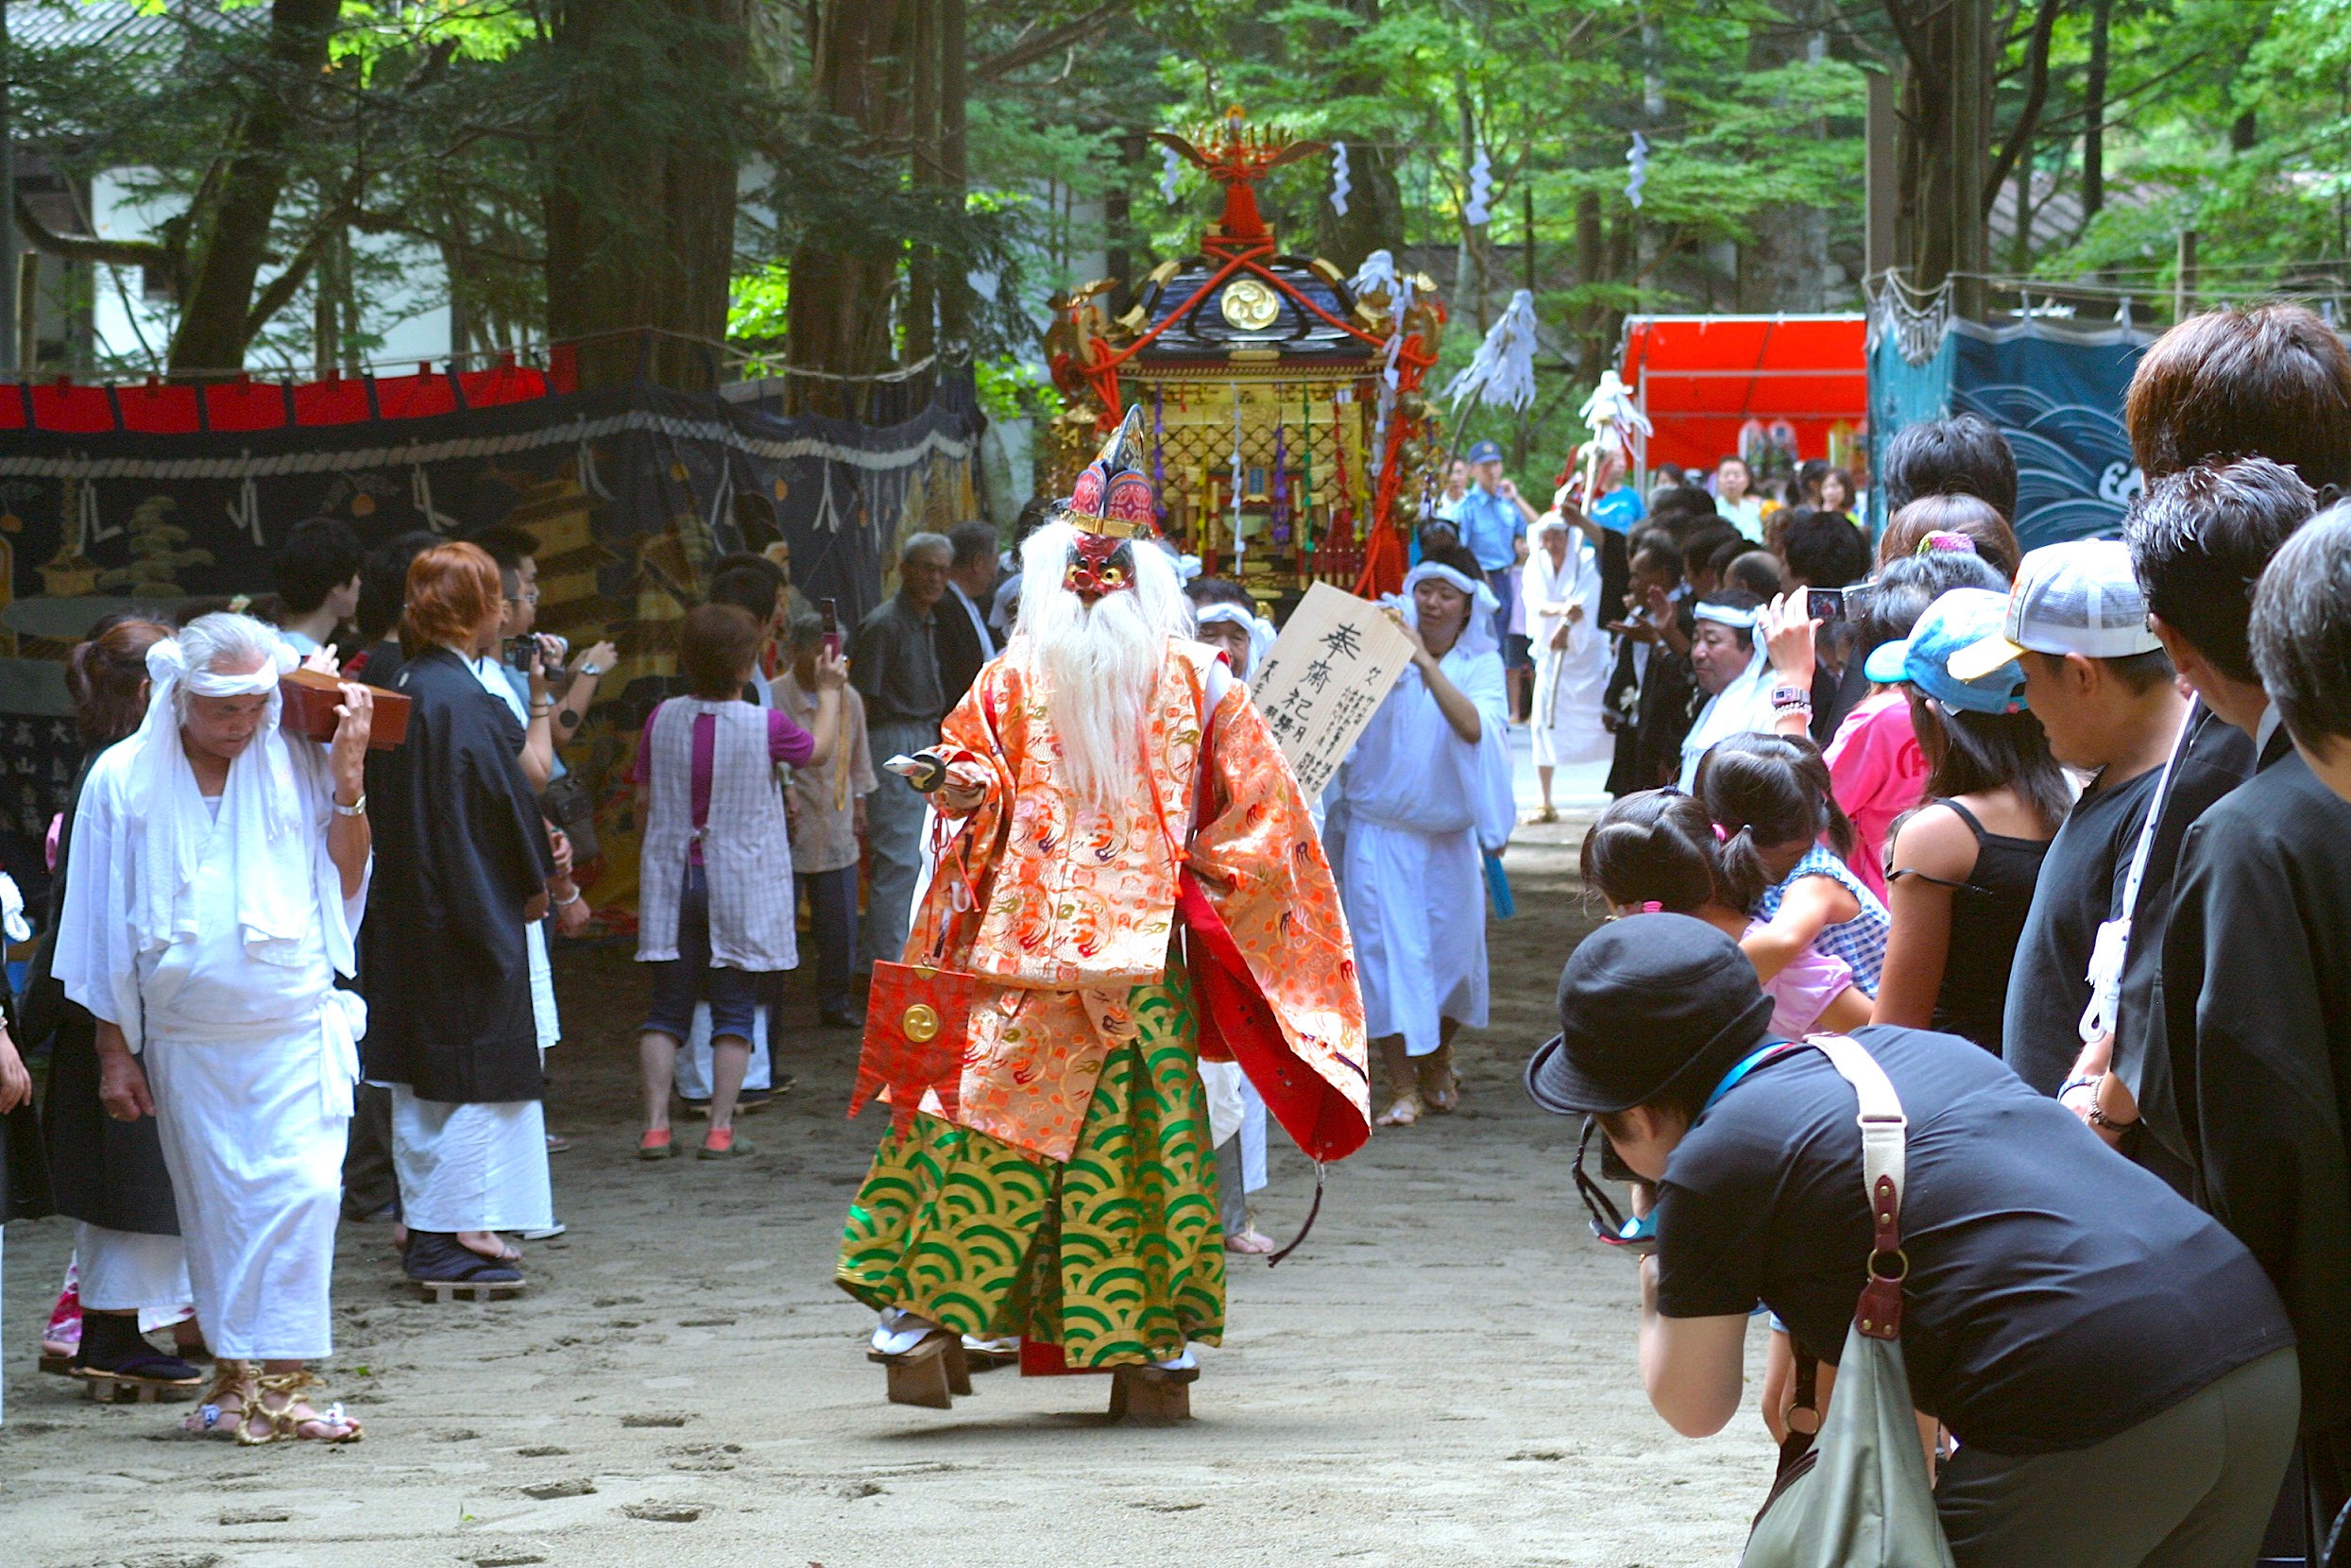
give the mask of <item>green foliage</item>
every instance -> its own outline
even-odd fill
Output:
[[[1532,286],[1545,336],[1538,406],[1526,418],[1475,410],[1464,429],[1549,450],[1576,437],[1571,419],[1628,313],[1792,308],[1760,260],[1801,228],[1830,259],[1810,308],[1858,308],[1866,74],[1901,69],[1883,0],[969,0],[967,192],[918,180],[905,137],[860,133],[814,103],[811,25],[832,0],[741,0],[741,8],[639,0],[342,0],[323,75],[291,80],[265,50],[273,0],[145,0],[128,24],[60,33],[57,21],[93,15],[80,0],[14,0],[11,110],[27,148],[77,180],[107,171],[159,214],[162,270],[194,269],[238,118],[259,94],[299,106],[262,282],[289,268],[299,281],[259,326],[253,356],[290,368],[312,360],[322,292],[342,358],[362,358],[391,326],[382,301],[438,262],[481,348],[529,343],[546,332],[547,213],[558,182],[594,176],[583,197],[664,178],[663,149],[691,147],[746,171],[726,332],[754,373],[782,365],[791,255],[813,235],[904,277],[918,250],[977,281],[969,335],[992,408],[1048,414],[1057,401],[1010,364],[1036,358],[1048,294],[1091,280],[1114,253],[1129,278],[1192,248],[1218,196],[1188,165],[1163,197],[1161,154],[1141,133],[1199,124],[1238,102],[1255,119],[1352,148],[1358,205],[1385,191],[1394,215],[1374,240],[1432,275],[1454,314],[1436,383],[1465,361],[1513,287]],[[2095,0],[2005,0],[1988,12],[2005,31],[1992,126],[1996,148],[2019,122],[2028,90],[2026,43],[2042,6],[2061,3],[2040,122],[2019,150],[2034,224],[2026,241],[1996,240],[1997,267],[2168,296],[2178,231],[2198,231],[2204,298],[2281,288],[2332,293],[2351,258],[2351,0],[2111,0],[2104,211],[2082,215],[2085,105]],[[1287,250],[1336,249],[1327,158],[1277,170],[1261,194]],[[1481,145],[1491,162],[1491,222],[1466,223],[1467,166]],[[1652,146],[1644,206],[1627,202],[1626,150],[1636,129]],[[135,289],[137,262],[118,262],[95,287]],[[1994,228],[2015,230],[2013,180]]]
[[[2082,100],[2089,53],[2090,8],[2077,3],[2060,26],[2053,50],[2049,129],[2033,151],[2036,187],[2046,190],[2050,215],[2071,227],[2033,249],[2028,270],[2050,280],[2094,277],[2144,301],[2171,295],[2180,230],[2198,232],[2200,299],[2241,298],[2284,292],[2339,298],[2351,255],[2345,237],[2351,198],[2351,4],[2343,0],[2113,0],[2105,134],[2107,205],[2086,224],[2079,219]]]
[[[980,406],[991,420],[1001,421],[1027,418],[1048,419],[1057,417],[1065,408],[1065,401],[1033,362],[1009,354],[975,361],[974,366]]]

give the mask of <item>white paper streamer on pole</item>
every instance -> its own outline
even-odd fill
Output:
[[[1595,443],[1605,435],[1612,438],[1617,450],[1630,453],[1630,435],[1636,432],[1646,437],[1654,431],[1649,419],[1642,413],[1630,388],[1619,377],[1614,367],[1604,369],[1595,391],[1580,409],[1580,418],[1593,431]]]
[[[1374,428],[1367,460],[1375,473],[1385,455],[1385,435],[1400,384],[1399,360],[1405,334],[1404,319],[1413,301],[1415,291],[1408,276],[1401,275],[1389,251],[1383,248],[1369,253],[1348,286],[1357,298],[1383,292],[1388,298],[1390,332],[1385,349]]]
[[[1482,143],[1477,147],[1469,172],[1467,200],[1463,213],[1465,221],[1471,227],[1485,226],[1491,215],[1488,204],[1492,183],[1489,152]]]
[[[1163,157],[1163,175],[1159,183],[1166,204],[1172,205],[1177,201],[1177,185],[1183,160],[1173,147],[1163,145],[1159,147]]]
[[[1337,214],[1345,215],[1349,210],[1348,198],[1351,189],[1348,151],[1345,142],[1333,143],[1333,183],[1329,200]]]
[[[1637,210],[1643,205],[1643,191],[1645,183],[1648,162],[1649,145],[1642,133],[1636,129],[1632,134],[1632,145],[1626,157],[1629,169],[1625,194],[1630,205]]]
[[[1537,324],[1531,292],[1522,289],[1514,293],[1506,311],[1490,331],[1469,366],[1463,369],[1444,392],[1456,406],[1474,392],[1484,405],[1524,409],[1531,404],[1535,396],[1533,363],[1537,346]]]
[[[1357,297],[1385,292],[1393,298],[1399,284],[1399,274],[1390,250],[1383,248],[1373,250],[1365,258],[1356,273],[1348,282],[1349,290]]]
[[[1595,480],[1600,453],[1605,441],[1629,462],[1633,452],[1632,436],[1636,432],[1644,438],[1654,432],[1650,421],[1640,408],[1629,387],[1621,380],[1613,366],[1603,370],[1595,391],[1580,409],[1580,417],[1593,434],[1585,452],[1584,491],[1589,504]]]

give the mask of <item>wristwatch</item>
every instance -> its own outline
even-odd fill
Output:
[[[356,801],[350,805],[347,806],[338,801],[331,801],[337,815],[345,817],[362,817],[366,814],[367,803],[367,795],[363,792]]]

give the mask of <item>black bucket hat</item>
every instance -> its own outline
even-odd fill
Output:
[[[1538,1049],[1525,1069],[1525,1087],[1537,1104],[1556,1115],[1610,1113],[1656,1102],[1688,1081],[1717,1079],[1766,1036],[1774,1005],[1761,991],[1754,967],[1735,941],[1713,926],[1687,915],[1653,912],[1612,921],[1582,942],[1564,966],[1557,997],[1561,1034]]]

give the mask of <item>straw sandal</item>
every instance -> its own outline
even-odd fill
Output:
[[[243,1362],[217,1361],[214,1377],[200,1398],[196,1409],[180,1421],[182,1431],[205,1437],[235,1436],[245,1442],[244,1430],[247,1409],[258,1409],[258,1394],[253,1374]]]
[[[1428,1109],[1418,1087],[1414,1086],[1395,1091],[1389,1104],[1375,1119],[1375,1125],[1382,1127],[1404,1127],[1413,1125],[1426,1114]]]
[[[1461,1099],[1459,1080],[1454,1063],[1453,1048],[1448,1042],[1417,1065],[1417,1084],[1427,1109],[1433,1113],[1449,1115],[1458,1108]]]
[[[361,1423],[348,1415],[341,1401],[332,1402],[324,1412],[315,1409],[303,1396],[304,1390],[324,1386],[322,1379],[306,1371],[259,1376],[255,1400],[247,1406],[247,1417],[237,1426],[237,1441],[244,1446],[258,1446],[290,1440],[339,1444],[360,1440],[365,1437]],[[273,1407],[268,1402],[273,1394],[284,1402]]]

